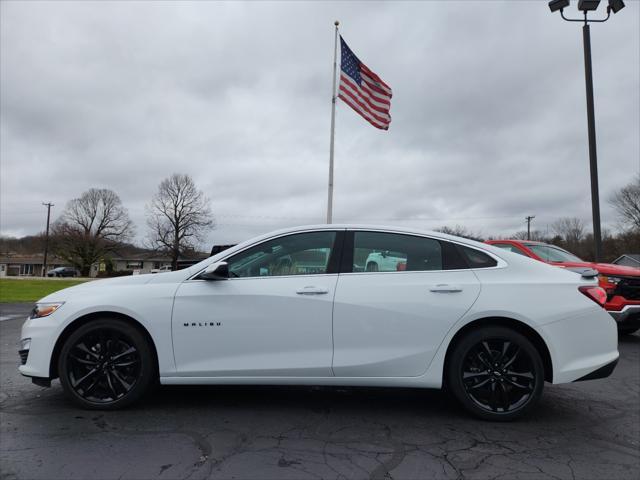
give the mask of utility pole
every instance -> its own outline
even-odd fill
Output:
[[[49,241],[50,214],[51,207],[55,206],[51,202],[45,203],[43,202],[42,204],[47,207],[47,216],[46,229],[45,244],[44,257],[42,274],[43,278],[46,274],[47,268],[48,247]]]
[[[528,216],[526,217],[525,217],[527,224],[527,240],[530,240],[530,229],[531,221],[536,217],[534,216]]]

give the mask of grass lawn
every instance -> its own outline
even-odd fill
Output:
[[[0,279],[0,303],[25,302],[33,302],[53,292],[84,282],[86,280],[54,280],[32,279]]]

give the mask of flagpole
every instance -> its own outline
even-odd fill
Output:
[[[332,224],[333,194],[333,185],[334,163],[334,144],[335,122],[336,92],[337,53],[337,46],[339,21],[334,21],[335,28],[334,51],[333,73],[332,80],[333,84],[332,89],[331,133],[330,134],[330,147],[329,170],[328,193],[327,218],[327,224]]]

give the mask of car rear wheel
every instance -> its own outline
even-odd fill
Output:
[[[526,337],[509,328],[497,327],[483,327],[469,333],[456,343],[447,363],[447,386],[464,407],[472,414],[482,419],[497,421],[508,421],[519,417],[529,411],[538,401],[542,393],[544,380],[544,368],[540,355],[534,346]]]
[[[379,270],[378,264],[374,262],[369,262],[366,266],[366,271],[369,272],[378,272]]]
[[[126,322],[118,319],[99,319],[83,325],[70,335],[63,345],[58,362],[58,370],[61,382],[65,392],[76,404],[88,409],[110,410],[125,407],[140,399],[149,388],[156,376],[156,370],[150,345],[140,331]]]

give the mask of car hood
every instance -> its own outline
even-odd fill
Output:
[[[154,283],[179,283],[185,280],[195,273],[191,268],[172,272],[153,274],[131,275],[113,278],[88,281],[74,286],[57,291],[37,301],[40,302],[53,302],[66,301],[72,296],[83,293],[90,289],[128,286],[149,284]]]
[[[589,268],[597,270],[600,273],[604,275],[619,276],[627,276],[640,277],[640,269],[635,268],[604,263],[586,262],[556,262],[551,264],[553,265],[570,268]]]

